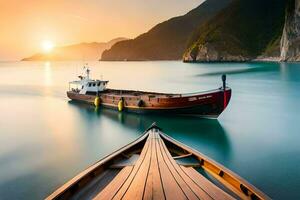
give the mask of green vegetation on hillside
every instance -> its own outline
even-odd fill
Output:
[[[234,0],[228,7],[224,9],[216,16],[199,27],[197,31],[195,31],[189,41],[189,46],[186,53],[190,54],[191,56],[195,58],[199,45],[209,46],[214,48],[217,52],[230,54],[231,55],[240,55],[249,58],[256,58],[257,56],[266,54],[271,55],[279,55],[279,46],[285,19],[285,11],[287,0]]]

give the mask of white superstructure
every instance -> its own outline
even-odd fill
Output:
[[[77,77],[80,79],[80,80],[69,82],[69,91],[75,92],[81,94],[97,94],[105,90],[107,85],[109,81],[97,80],[90,79],[89,75],[90,71],[88,67],[84,67],[85,73],[85,75],[81,76],[81,75]]]

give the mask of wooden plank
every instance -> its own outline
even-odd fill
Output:
[[[161,137],[162,137],[166,140],[195,155],[200,160],[202,160],[203,164],[201,167],[207,172],[219,181],[226,187],[230,190],[238,195],[241,195],[243,199],[244,198],[249,198],[243,194],[241,190],[239,185],[243,184],[246,188],[247,187],[249,192],[254,198],[261,199],[270,199],[268,196],[259,190],[251,184],[241,177],[225,167],[208,157],[201,153],[187,146],[182,143],[177,141],[161,132],[160,133]],[[218,175],[220,171],[223,171],[224,175],[222,177]]]
[[[155,141],[154,142],[151,149],[151,161],[149,173],[147,179],[146,185],[145,187],[143,199],[145,200],[160,199],[165,199],[165,197],[163,189],[161,176],[158,164],[157,149],[158,148],[159,148],[157,141],[157,140],[155,137],[151,139]]]
[[[141,154],[139,158],[136,162],[135,166],[126,166],[117,176],[101,193],[97,195],[95,199],[173,199],[232,199],[229,195],[221,190],[206,179],[192,168],[189,169],[180,167],[172,157],[166,146],[158,133],[152,130],[149,135]],[[194,170],[197,174],[191,175],[190,169]]]
[[[159,139],[156,139],[157,145],[156,152],[157,150],[157,156],[158,164],[161,176],[162,183],[166,199],[176,199],[178,200],[183,199],[187,199],[187,197],[179,185],[171,172],[165,162],[163,158],[161,150],[159,147]]]
[[[133,166],[126,166],[128,167],[124,167],[118,174],[109,184],[109,185],[104,188],[94,199],[99,200],[101,200],[112,199],[116,192],[120,189],[123,184],[127,179],[131,172],[132,172]]]
[[[193,155],[192,153],[187,153],[189,154],[185,154],[180,156],[175,156],[172,158],[176,160],[177,159],[179,159],[189,157]]]
[[[93,172],[98,171],[102,171],[102,166],[106,163],[112,160],[119,155],[132,147],[148,137],[148,132],[145,132],[145,133],[135,140],[118,150],[105,157],[91,166],[86,169],[73,178],[62,186],[60,187],[56,190],[50,195],[45,199],[49,200],[63,197],[65,193],[68,193],[72,195],[78,189],[73,189],[76,188],[80,189],[77,185],[79,184],[81,180],[90,176]]]
[[[123,197],[127,191],[132,182],[140,168],[148,152],[149,150],[150,152],[150,135],[149,135],[142,151],[140,157],[137,161],[130,175],[120,189],[115,195],[113,198],[114,199],[119,199],[123,198]]]
[[[197,185],[200,186],[206,191],[215,199],[219,199],[220,197],[225,200],[225,199],[230,200],[235,199],[225,192],[208,180],[193,168],[191,167],[187,167],[181,166],[181,170],[182,168],[188,176],[192,178]]]
[[[127,200],[138,199],[142,199],[143,197],[144,190],[146,183],[150,167],[151,157],[151,151],[153,144],[153,140],[151,137],[151,133],[149,136],[149,150],[148,150],[144,160],[143,161],[140,167],[130,185],[124,195],[122,199]]]
[[[137,161],[140,155],[136,154],[133,154],[133,155],[126,159],[120,160],[119,162],[115,163],[114,164],[109,167],[111,168],[122,168],[128,166],[134,166],[136,161]]]
[[[189,168],[193,170],[198,174],[194,174],[194,176],[190,176],[190,174],[185,171],[184,168],[180,167],[172,157],[165,144],[161,140],[161,145],[164,151],[165,155],[171,164],[190,187],[197,195],[199,198],[204,199],[218,199],[222,196],[222,199],[233,199],[233,198],[205,178],[193,168]],[[199,184],[200,179],[202,182],[202,184]]]
[[[176,169],[176,167],[179,167],[167,149],[162,139],[159,139],[158,141],[163,158],[170,171],[185,194],[188,199],[212,199],[210,196],[203,191],[202,192],[198,186],[190,183],[194,183],[188,178],[187,180],[187,176],[183,176],[186,175],[180,170]],[[173,160],[173,164],[172,162]]]
[[[128,166],[124,168],[132,167],[130,168],[132,169],[130,173],[126,178],[127,179],[121,179],[125,181],[120,181],[121,184],[119,186],[121,187],[118,187],[114,186],[113,182],[108,185],[104,190],[97,195],[95,199],[99,200],[103,200],[112,199],[116,197],[116,196],[120,191],[123,192],[121,196],[122,197],[124,193],[124,191],[121,189],[125,186],[124,185],[128,187],[128,184],[131,183],[127,181],[132,179],[143,160],[148,150],[149,145],[149,141],[147,138],[147,141],[146,141],[143,149],[138,160],[137,160],[135,165],[133,166]],[[125,191],[128,189],[126,187],[126,189]]]
[[[195,158],[191,157],[189,158],[183,158],[177,159],[175,160],[177,164],[181,166],[192,167],[201,167],[201,164],[199,160]]]

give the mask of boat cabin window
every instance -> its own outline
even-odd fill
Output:
[[[83,84],[82,86],[82,90],[84,88]]]
[[[89,82],[88,87],[91,87],[91,83],[90,84]]]
[[[100,86],[100,82],[98,82],[97,86]]]

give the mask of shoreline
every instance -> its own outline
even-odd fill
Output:
[[[186,63],[208,63],[206,64],[213,63],[245,63],[250,62],[248,63],[262,62],[269,63],[267,62],[274,63],[300,63],[300,61],[288,61],[290,60],[285,61],[280,59],[281,58],[275,57],[277,58],[259,58],[246,60],[236,61],[224,61],[220,60],[214,61],[197,61],[177,60],[95,60],[83,61],[86,62],[161,62],[176,61]],[[1,63],[10,62],[82,62],[82,60],[18,60],[14,61],[0,61]]]

